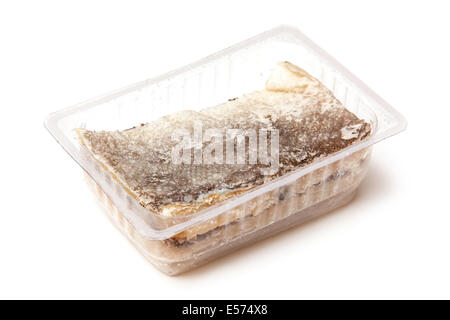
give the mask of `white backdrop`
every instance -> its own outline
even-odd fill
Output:
[[[444,1],[302,1],[204,1],[157,2],[111,1],[1,1],[0,6],[0,92],[2,149],[1,154],[0,269],[0,298],[340,298],[450,298],[450,230],[448,150],[450,103],[449,93],[450,55],[448,4]],[[294,24],[406,116],[409,122],[407,131],[375,146],[370,171],[355,200],[347,206],[327,216],[242,250],[180,277],[171,278],[159,273],[117,232],[102,213],[84,183],[81,170],[55,142],[42,126],[46,114],[95,96],[179,67],[280,24]]]

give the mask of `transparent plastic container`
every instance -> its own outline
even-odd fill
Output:
[[[147,80],[51,114],[47,118],[45,125],[58,142],[86,172],[87,179],[114,223],[158,269],[170,275],[174,275],[191,269],[237,248],[299,224],[343,205],[351,200],[367,171],[372,145],[405,129],[406,121],[400,114],[336,61],[295,28],[287,26],[280,26],[184,67],[155,78]],[[163,116],[182,110],[200,110],[246,93],[261,89],[276,63],[285,60],[299,66],[326,85],[348,110],[371,124],[372,132],[368,138],[329,156],[226,201],[188,216],[180,217],[168,217],[155,214],[142,207],[82,146],[74,130],[81,127],[93,130],[121,130],[158,119]],[[181,234],[198,234],[193,240],[180,245],[171,240]],[[215,229],[202,233],[208,224],[218,225]]]

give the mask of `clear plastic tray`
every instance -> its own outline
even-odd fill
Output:
[[[287,26],[280,26],[184,67],[155,78],[147,80],[51,114],[47,118],[45,125],[58,142],[85,171],[92,186],[119,227],[160,270],[173,275],[190,269],[245,244],[295,225],[309,218],[328,211],[349,201],[366,173],[370,152],[370,146],[405,129],[406,121],[400,114],[336,61],[295,28]],[[121,187],[99,163],[93,160],[81,145],[73,129],[82,127],[93,130],[119,130],[155,120],[165,115],[182,110],[200,110],[252,91],[261,89],[276,63],[285,59],[301,67],[328,87],[345,106],[358,117],[372,123],[372,134],[368,138],[330,156],[224,202],[186,217],[166,217],[154,214],[143,207]],[[191,245],[173,246],[169,238],[181,233],[197,232],[205,223],[218,223],[222,226]],[[237,214],[242,216],[239,222],[225,223]]]

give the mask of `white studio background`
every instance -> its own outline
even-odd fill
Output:
[[[173,1],[2,1],[0,5],[0,93],[2,146],[1,150],[0,271],[0,298],[248,298],[450,298],[450,247],[449,170],[448,165],[450,101],[449,77],[450,73],[449,4],[445,1]],[[179,67],[280,24],[295,25],[407,117],[409,124],[408,130],[375,146],[370,171],[355,200],[347,206],[329,215],[237,252],[190,273],[173,278],[161,274],[145,261],[104,216],[84,183],[81,170],[44,129],[43,120],[48,113],[98,95]]]

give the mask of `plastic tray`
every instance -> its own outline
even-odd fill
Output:
[[[405,129],[407,121],[388,104],[331,57],[295,28],[287,26],[280,26],[179,69],[51,114],[47,118],[45,125],[57,141],[86,172],[110,212],[119,221],[118,225],[139,248],[163,271],[170,274],[176,274],[208,261],[214,257],[254,240],[297,224],[307,216],[316,216],[348,201],[365,174],[371,145]],[[151,213],[143,207],[132,197],[97,163],[91,159],[78,140],[73,129],[82,127],[93,130],[119,130],[129,128],[137,124],[152,121],[171,113],[182,110],[200,110],[252,91],[261,89],[275,64],[285,59],[299,66],[318,79],[352,112],[372,124],[372,134],[366,139],[330,156],[234,198],[186,217],[165,217]],[[248,207],[259,212],[251,215],[259,217],[250,223],[247,218],[232,226],[233,230],[219,230],[220,235],[208,243],[198,247],[165,249],[170,238],[181,232],[189,232],[203,223],[225,219],[234,209]],[[277,194],[291,190],[315,179],[315,189],[306,192],[301,204],[295,203],[288,207],[275,205],[277,213],[268,213],[270,208],[257,206],[268,199],[276,198]],[[340,180],[351,179],[344,172],[349,172],[353,180],[345,182],[346,188],[342,189]],[[321,182],[334,174],[332,186]]]

